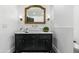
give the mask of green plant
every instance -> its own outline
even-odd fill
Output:
[[[49,31],[49,27],[44,27],[43,30],[44,32],[48,32]]]

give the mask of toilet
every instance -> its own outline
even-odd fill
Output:
[[[74,47],[74,53],[79,53],[79,44],[75,41],[73,41]]]

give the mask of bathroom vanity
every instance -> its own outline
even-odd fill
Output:
[[[52,46],[53,39],[51,38],[53,38],[53,34],[49,32],[47,33],[15,33],[15,51],[16,53],[23,52],[55,52],[54,48]]]

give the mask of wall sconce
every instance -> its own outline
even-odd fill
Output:
[[[21,22],[23,20],[22,17],[23,16],[19,16]]]
[[[47,21],[51,20],[50,19],[50,16],[48,14],[47,16]]]

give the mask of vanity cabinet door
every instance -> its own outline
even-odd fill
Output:
[[[28,35],[26,34],[23,39],[24,42],[23,43],[24,46],[22,47],[26,48],[24,47],[28,48],[32,47],[33,43],[33,39],[31,35]]]
[[[38,36],[37,34],[28,34],[30,35],[26,34],[24,37],[24,41],[23,46],[24,48],[22,49],[27,50],[35,50],[37,44]]]
[[[41,34],[40,37],[40,41],[41,39],[43,43],[41,43],[42,45],[43,46],[48,49],[53,49],[51,48],[52,46],[52,34]]]
[[[17,34],[15,34],[15,50],[19,51],[22,50],[23,46],[23,35]]]

